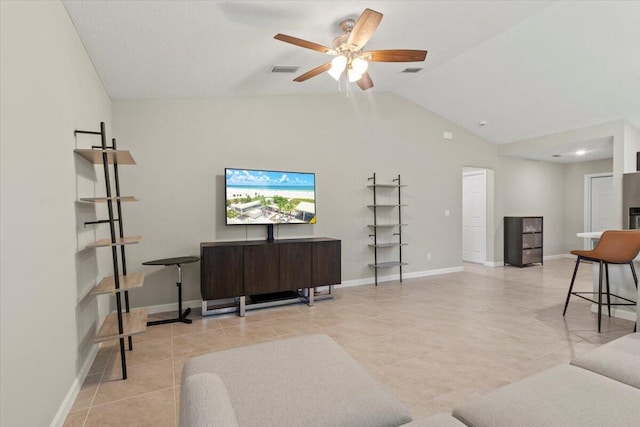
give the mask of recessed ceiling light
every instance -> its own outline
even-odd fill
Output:
[[[579,156],[586,154],[586,151],[584,150],[578,150],[574,153]]]

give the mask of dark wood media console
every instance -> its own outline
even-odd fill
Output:
[[[309,290],[309,305],[313,304],[313,287],[339,284],[341,280],[341,240],[322,238],[283,239],[270,242],[261,241],[202,242],[200,246],[201,252],[201,290],[203,301],[203,309],[207,301],[231,298],[240,298],[240,315],[244,315],[245,296],[269,294],[286,291]]]

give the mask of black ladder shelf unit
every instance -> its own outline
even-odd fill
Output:
[[[382,268],[388,268],[399,267],[399,279],[401,283],[403,279],[403,266],[409,265],[403,259],[402,247],[408,245],[402,241],[402,229],[409,224],[402,223],[402,207],[408,206],[402,203],[401,189],[407,185],[401,184],[401,177],[399,174],[397,178],[392,180],[393,184],[380,184],[376,182],[376,175],[374,172],[372,177],[367,178],[372,183],[366,186],[373,190],[373,204],[366,206],[373,209],[373,224],[368,225],[372,230],[368,237],[373,238],[373,243],[368,246],[373,248],[374,256],[374,263],[368,265],[374,269],[375,279],[375,285],[378,286],[378,270]],[[397,222],[389,222],[379,223],[379,210],[384,210],[388,212],[392,209],[397,209]],[[381,262],[379,259],[379,250],[383,250],[387,251],[392,248],[398,248],[397,252],[397,256],[394,260]],[[388,194],[389,190],[397,190],[397,202],[390,203],[386,200],[393,195]],[[378,190],[386,191],[384,203],[379,203]],[[393,230],[390,236],[388,232],[383,236],[380,235],[381,230]]]
[[[146,328],[148,312],[146,308],[134,310],[130,310],[128,290],[143,286],[144,276],[142,272],[127,274],[125,245],[138,243],[142,236],[125,237],[123,227],[121,203],[138,201],[132,196],[121,196],[118,171],[118,165],[132,165],[136,163],[128,151],[116,150],[116,140],[112,138],[112,145],[108,146],[106,141],[105,122],[100,122],[100,132],[76,130],[73,135],[82,134],[97,135],[101,137],[101,145],[93,146],[89,149],[77,149],[73,151],[92,164],[103,166],[106,191],[106,197],[81,198],[80,201],[97,204],[106,203],[108,212],[108,219],[85,222],[83,225],[108,223],[110,228],[110,238],[101,239],[86,246],[89,247],[111,247],[114,276],[104,277],[90,293],[95,295],[104,294],[114,294],[116,299],[116,312],[108,315],[96,335],[94,343],[119,339],[122,369],[122,380],[127,379],[125,347],[125,336],[128,340],[129,351],[133,350],[132,336],[145,332]],[[110,165],[113,165],[113,175],[115,186],[115,196],[112,195]],[[125,306],[123,310],[121,294],[124,294]],[[118,247],[120,247],[120,253],[121,265],[118,259]],[[114,201],[117,213],[117,218],[114,212]],[[116,223],[118,223],[118,230],[116,233]]]

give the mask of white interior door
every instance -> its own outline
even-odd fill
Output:
[[[613,182],[612,173],[601,173],[597,174],[589,174],[585,175],[584,220],[584,231],[601,231],[616,228],[615,222],[613,216],[613,211],[611,208],[613,201]],[[584,239],[584,249],[593,249],[595,241],[593,239]]]
[[[462,246],[463,250],[462,257],[463,261],[478,263],[485,263],[486,259],[486,171],[463,172],[463,187],[462,192],[463,196],[462,205]]]
[[[614,228],[615,224],[611,207],[613,202],[613,179],[611,175],[605,176],[591,176],[591,182],[590,231],[602,231]]]

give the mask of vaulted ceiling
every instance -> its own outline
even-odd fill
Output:
[[[338,92],[338,84],[326,73],[302,83],[294,83],[292,78],[331,59],[328,55],[274,40],[275,33],[282,33],[329,46],[340,31],[337,23],[346,18],[357,18],[366,7],[385,14],[367,49],[423,49],[429,52],[424,63],[370,63],[369,72],[375,85],[371,92],[387,91],[397,94],[493,142],[506,143],[623,118],[640,129],[640,1],[228,1],[91,1],[63,0],[89,54],[112,99],[140,99],[147,98],[288,95]],[[300,67],[296,74],[271,73],[273,65]],[[401,72],[408,66],[424,67],[416,75]],[[354,84],[349,89],[356,96],[368,96]]]

